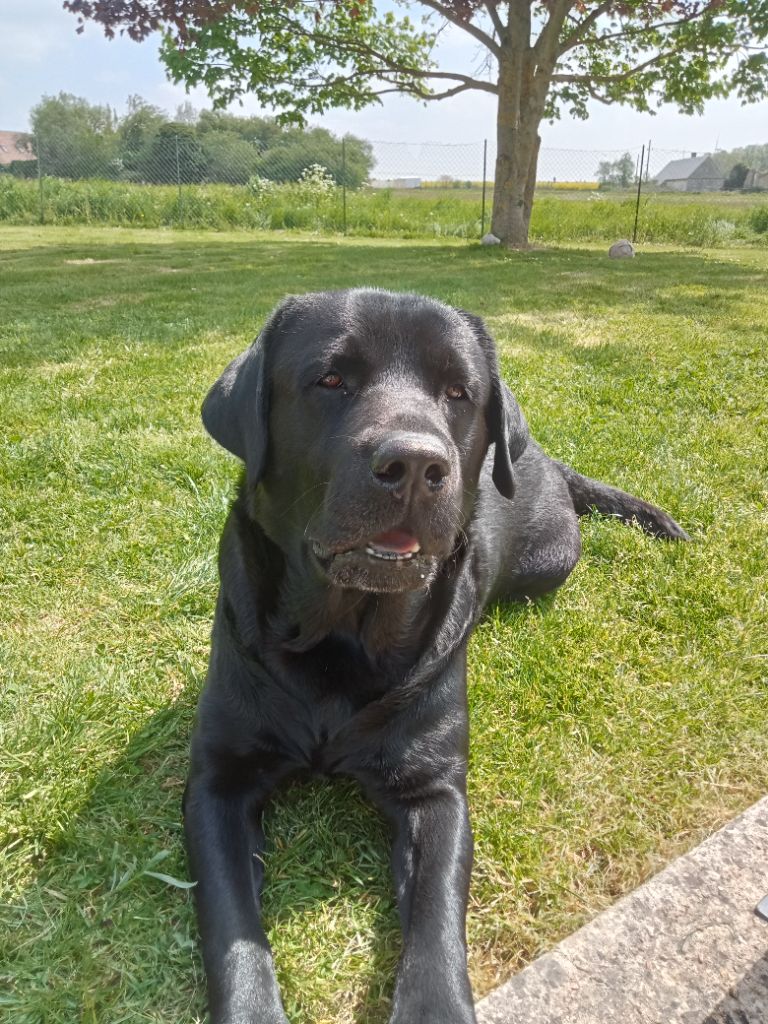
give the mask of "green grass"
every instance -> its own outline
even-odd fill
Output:
[[[72,225],[76,224],[155,228],[166,226],[191,228],[341,232],[345,222],[343,197],[338,189],[325,196],[311,196],[297,184],[276,185],[261,196],[242,186],[214,185],[182,186],[139,185],[101,180],[79,181],[45,178],[41,184],[0,174],[0,224],[35,224]],[[481,190],[430,189],[406,191],[370,190],[350,191],[346,197],[346,231],[349,236],[377,237],[478,239],[481,233]],[[720,193],[692,196],[649,192],[643,196],[638,224],[638,241],[704,247],[723,245],[737,241],[760,244],[768,243],[768,197],[757,194],[735,195]],[[612,241],[633,235],[636,201],[633,193],[574,191],[563,194],[552,188],[539,190],[532,215],[531,236],[534,242]],[[492,193],[486,200],[485,229],[489,228]]]
[[[204,994],[190,894],[145,872],[186,878],[179,813],[188,738],[205,667],[216,586],[215,549],[238,467],[203,434],[198,413],[201,397],[227,360],[249,341],[274,303],[288,291],[368,284],[426,292],[485,316],[499,342],[504,369],[539,439],[553,455],[666,506],[695,537],[691,545],[670,546],[609,521],[584,522],[584,560],[557,596],[529,606],[495,608],[477,631],[470,651],[472,745],[470,796],[477,846],[469,922],[472,974],[478,994],[550,945],[764,792],[768,779],[765,541],[768,468],[768,249],[738,249],[705,254],[648,248],[633,262],[614,263],[590,247],[513,254],[461,245],[115,229],[4,228],[0,233],[0,431],[2,653],[0,1019],[15,1024],[166,1024],[203,1020]],[[385,1020],[398,944],[384,827],[349,783],[292,787],[269,812],[265,912],[289,1015],[298,1024],[379,1024]]]

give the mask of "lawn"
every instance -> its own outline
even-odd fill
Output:
[[[610,263],[600,245],[516,254],[457,244],[116,229],[0,228],[0,497],[2,630],[0,872],[0,1019],[17,1024],[174,1024],[204,1020],[204,995],[190,892],[172,883],[186,878],[179,808],[189,732],[205,669],[216,584],[215,545],[237,479],[237,465],[203,434],[198,411],[203,394],[225,363],[249,341],[271,307],[287,292],[365,284],[425,292],[485,316],[499,343],[504,371],[546,450],[579,468],[663,504],[695,538],[690,545],[667,545],[611,521],[584,521],[584,560],[558,595],[532,605],[495,608],[476,633],[470,653],[472,744],[470,800],[477,843],[469,922],[472,976],[479,995],[757,798],[768,786],[766,538],[768,461],[768,248],[721,249],[710,254],[648,248],[634,261]],[[289,1015],[296,1024],[382,1024],[399,947],[384,826],[348,782],[290,788],[269,812],[265,914]]]

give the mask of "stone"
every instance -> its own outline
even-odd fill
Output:
[[[487,246],[492,246],[499,245],[501,240],[496,236],[492,233],[488,232],[483,236],[481,240],[481,244]]]
[[[477,1004],[478,1024],[754,1024],[768,1023],[768,922],[755,912],[765,894],[768,857],[768,796],[730,823],[533,963]]]
[[[609,257],[613,259],[618,259],[633,258],[635,255],[635,251],[631,242],[625,239],[622,239],[613,244],[609,250]]]

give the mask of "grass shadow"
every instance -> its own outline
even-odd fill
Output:
[[[193,239],[180,232],[152,233],[144,242],[136,231],[128,242],[121,240],[121,232],[113,230],[111,239],[104,240],[107,229],[69,242],[0,250],[0,263],[5,264],[4,296],[14,310],[20,309],[13,297],[15,288],[35,307],[50,308],[52,296],[77,301],[112,290],[129,302],[146,289],[153,295],[166,296],[188,311],[192,319],[217,320],[222,327],[241,321],[247,304],[256,309],[269,308],[285,291],[317,290],[367,285],[424,292],[461,306],[467,302],[474,311],[486,316],[500,315],[510,308],[542,311],[619,307],[641,303],[672,314],[690,312],[692,305],[718,311],[726,309],[730,296],[766,277],[759,267],[710,253],[654,251],[627,262],[612,261],[599,250],[578,247],[545,249],[525,253],[492,251],[476,245],[447,245],[439,241],[409,242],[384,239],[305,239],[282,236],[254,238],[247,234],[197,233]],[[42,274],[48,292],[34,294]],[[235,309],[231,304],[231,294],[240,292],[241,300]],[[755,250],[744,250],[745,259],[754,259]],[[480,272],[476,281],[467,271]],[[491,289],[483,275],[493,279]]]
[[[167,1021],[204,1019],[205,990],[191,891],[146,873],[152,871],[182,882],[187,878],[182,829],[181,797],[198,683],[194,679],[176,703],[157,712],[132,737],[120,756],[97,778],[86,801],[57,841],[37,846],[32,876],[20,896],[3,905],[4,933],[2,960],[5,989],[0,1004],[17,1024],[115,1020]],[[386,1019],[399,946],[399,932],[389,872],[389,844],[385,826],[351,781],[288,785],[271,803],[265,818],[267,875],[264,894],[264,921],[274,949],[287,1015],[318,1019],[318,994],[336,972],[349,976],[349,1004],[344,1019],[357,1024],[375,1024]],[[313,917],[327,938],[327,946],[306,946],[306,917]]]

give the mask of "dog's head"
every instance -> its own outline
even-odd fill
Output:
[[[452,555],[472,513],[482,467],[491,444],[495,445],[492,474],[494,484],[507,499],[513,495],[512,464],[526,447],[528,431],[519,407],[500,379],[494,344],[479,318],[424,297],[373,290],[355,290],[290,297],[277,308],[255,342],[229,365],[206,397],[202,412],[205,427],[221,445],[244,461],[251,508],[269,537],[291,557],[307,558],[333,585],[373,592],[397,592],[427,587],[443,562]]]

